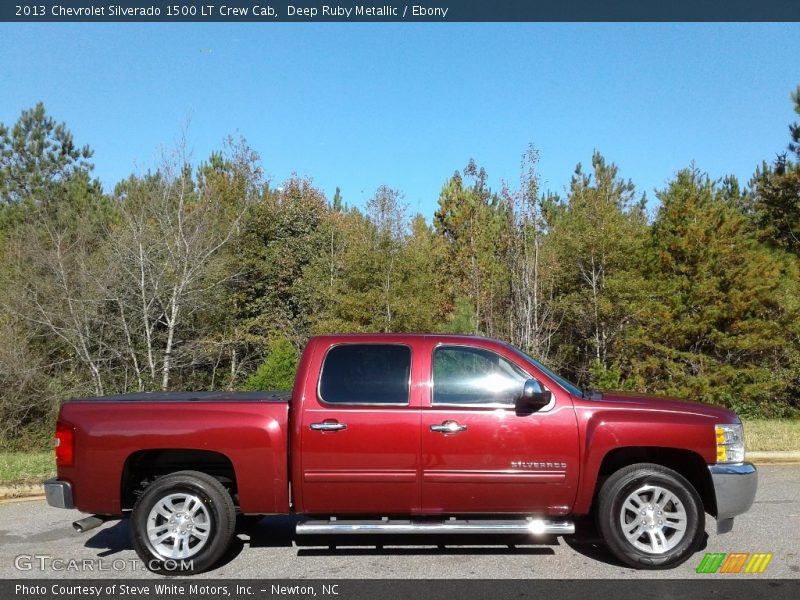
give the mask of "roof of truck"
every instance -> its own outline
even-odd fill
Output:
[[[320,335],[312,337],[311,340],[347,339],[355,339],[376,340],[393,338],[416,339],[430,338],[440,340],[458,340],[462,341],[466,340],[503,343],[502,341],[485,336],[465,334],[437,333],[416,333],[374,332],[369,333],[337,333]]]

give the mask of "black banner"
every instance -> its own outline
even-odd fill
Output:
[[[585,600],[589,598],[607,598],[617,600],[666,600],[794,600],[800,596],[800,580],[773,580],[738,576],[722,577],[711,576],[702,580],[677,580],[657,579],[655,573],[652,578],[636,580],[314,580],[216,580],[209,579],[105,580],[0,580],[0,598],[6,600],[27,598],[38,600],[84,600],[94,598],[105,600],[167,600],[179,598],[183,600],[275,600],[288,597],[298,600],[329,598],[333,600],[413,599],[438,600],[468,599],[493,600],[509,600],[550,598],[556,600]]]
[[[185,21],[208,22],[541,22],[564,21],[593,22],[675,22],[679,21],[712,22],[763,22],[800,21],[800,1],[796,0],[458,0],[409,3],[368,3],[348,1],[322,2],[271,0],[40,0],[31,2],[4,0],[0,5],[0,21],[17,22],[176,22]]]

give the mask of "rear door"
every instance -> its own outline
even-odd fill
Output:
[[[431,344],[430,397],[423,405],[421,424],[422,460],[421,503],[424,513],[509,513],[562,515],[568,513],[574,500],[579,470],[577,425],[571,400],[566,392],[537,376],[528,365],[521,365],[509,351],[466,344]],[[549,406],[530,414],[517,414],[513,403],[528,378],[536,378],[555,395]]]
[[[302,414],[301,439],[300,470],[302,478],[302,510],[307,513],[335,514],[340,513],[386,514],[415,512],[419,506],[419,484],[420,412],[411,383],[416,363],[411,343],[367,343],[339,343],[326,348],[319,364],[319,377],[312,395],[307,393]]]

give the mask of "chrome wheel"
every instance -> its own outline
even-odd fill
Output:
[[[148,514],[147,523],[147,536],[154,552],[161,557],[169,559],[183,559],[192,557],[200,551],[207,543],[211,532],[212,522],[208,509],[198,496],[188,493],[172,493],[158,500]]]
[[[674,493],[665,488],[652,485],[644,485],[629,495],[623,503],[620,511],[619,520],[623,535],[631,545],[644,552],[651,554],[663,554],[675,548],[685,536],[688,520],[687,513],[682,503]]]

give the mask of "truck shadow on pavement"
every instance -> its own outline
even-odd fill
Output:
[[[88,548],[97,549],[101,551],[96,555],[101,558],[113,555],[125,550],[133,550],[129,537],[128,519],[123,519],[114,522],[113,526],[107,527],[103,527],[85,541],[84,546]]]
[[[297,536],[294,530],[299,518],[291,516],[260,517],[240,516],[237,521],[236,534],[230,548],[217,568],[235,559],[247,545],[252,548],[297,548],[297,557],[392,555],[555,555],[554,547],[564,544],[577,553],[592,560],[619,567],[624,567],[607,549],[590,522],[578,523],[576,534],[560,538],[546,537],[534,542],[526,535],[446,535],[416,536],[412,535],[358,536],[354,535],[332,536]],[[85,547],[99,550],[97,557],[105,557],[132,549],[127,518],[103,528],[85,541]]]
[[[563,537],[564,543],[578,554],[596,561],[604,563],[612,566],[630,569],[630,567],[621,562],[609,551],[595,527],[589,520],[579,521],[576,525],[576,534]],[[708,534],[704,532],[702,542],[696,552],[704,550],[707,546]]]

